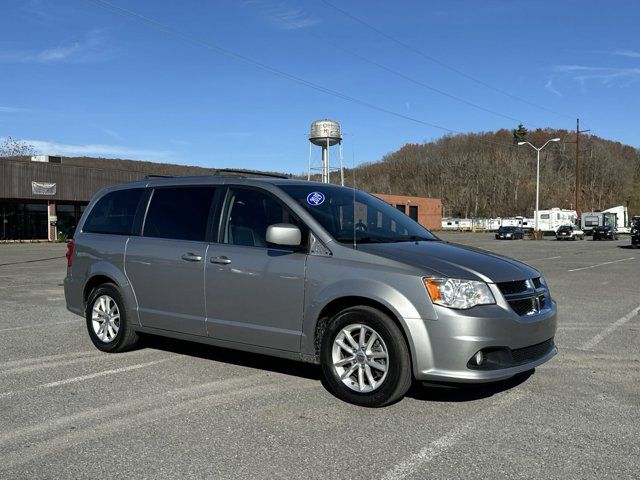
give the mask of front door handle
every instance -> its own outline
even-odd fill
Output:
[[[222,264],[226,265],[231,263],[231,259],[225,256],[220,256],[216,257],[211,257],[210,261],[212,262],[210,263]]]
[[[184,253],[181,258],[186,261],[194,262],[198,262],[202,260],[202,256],[191,253]]]

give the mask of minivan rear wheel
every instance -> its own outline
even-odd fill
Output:
[[[128,321],[128,316],[122,296],[119,290],[115,285],[107,283],[99,286],[92,291],[87,302],[85,315],[88,332],[93,344],[101,351],[114,353],[127,351],[135,348],[138,342],[138,335],[131,327]]]
[[[367,407],[381,407],[400,400],[411,386],[412,378],[410,354],[405,340],[398,326],[384,313],[374,308],[366,306],[354,306],[346,309],[337,314],[329,324],[323,336],[320,355],[323,372],[328,388],[337,397],[348,402]]]

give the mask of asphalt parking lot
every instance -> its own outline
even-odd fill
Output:
[[[175,341],[149,339],[145,349],[116,355],[97,352],[86,334],[83,320],[65,310],[62,282],[65,272],[64,245],[36,244],[0,245],[0,478],[319,478],[351,479],[496,478],[640,478],[640,251],[628,248],[628,236],[616,241],[496,241],[491,234],[441,233],[442,238],[508,255],[531,264],[545,275],[559,307],[558,356],[529,375],[486,387],[443,389],[416,385],[405,400],[383,409],[365,409],[338,401],[322,386],[318,367]]]

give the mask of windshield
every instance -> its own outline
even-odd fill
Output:
[[[515,231],[516,229],[516,227],[510,227],[506,226],[504,227],[500,227],[498,231],[500,233],[510,233]]]
[[[380,199],[361,191],[335,185],[279,185],[279,187],[296,201],[320,223],[334,239],[341,243],[353,244],[354,238],[359,243],[384,243],[410,241],[428,241],[439,240],[436,236],[403,213]]]

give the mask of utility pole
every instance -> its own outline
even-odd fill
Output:
[[[576,212],[579,219],[580,213],[579,201],[580,189],[580,168],[579,157],[580,153],[579,146],[580,133],[587,132],[591,130],[580,130],[579,123],[579,118],[576,119],[576,153],[575,176],[575,200]]]

